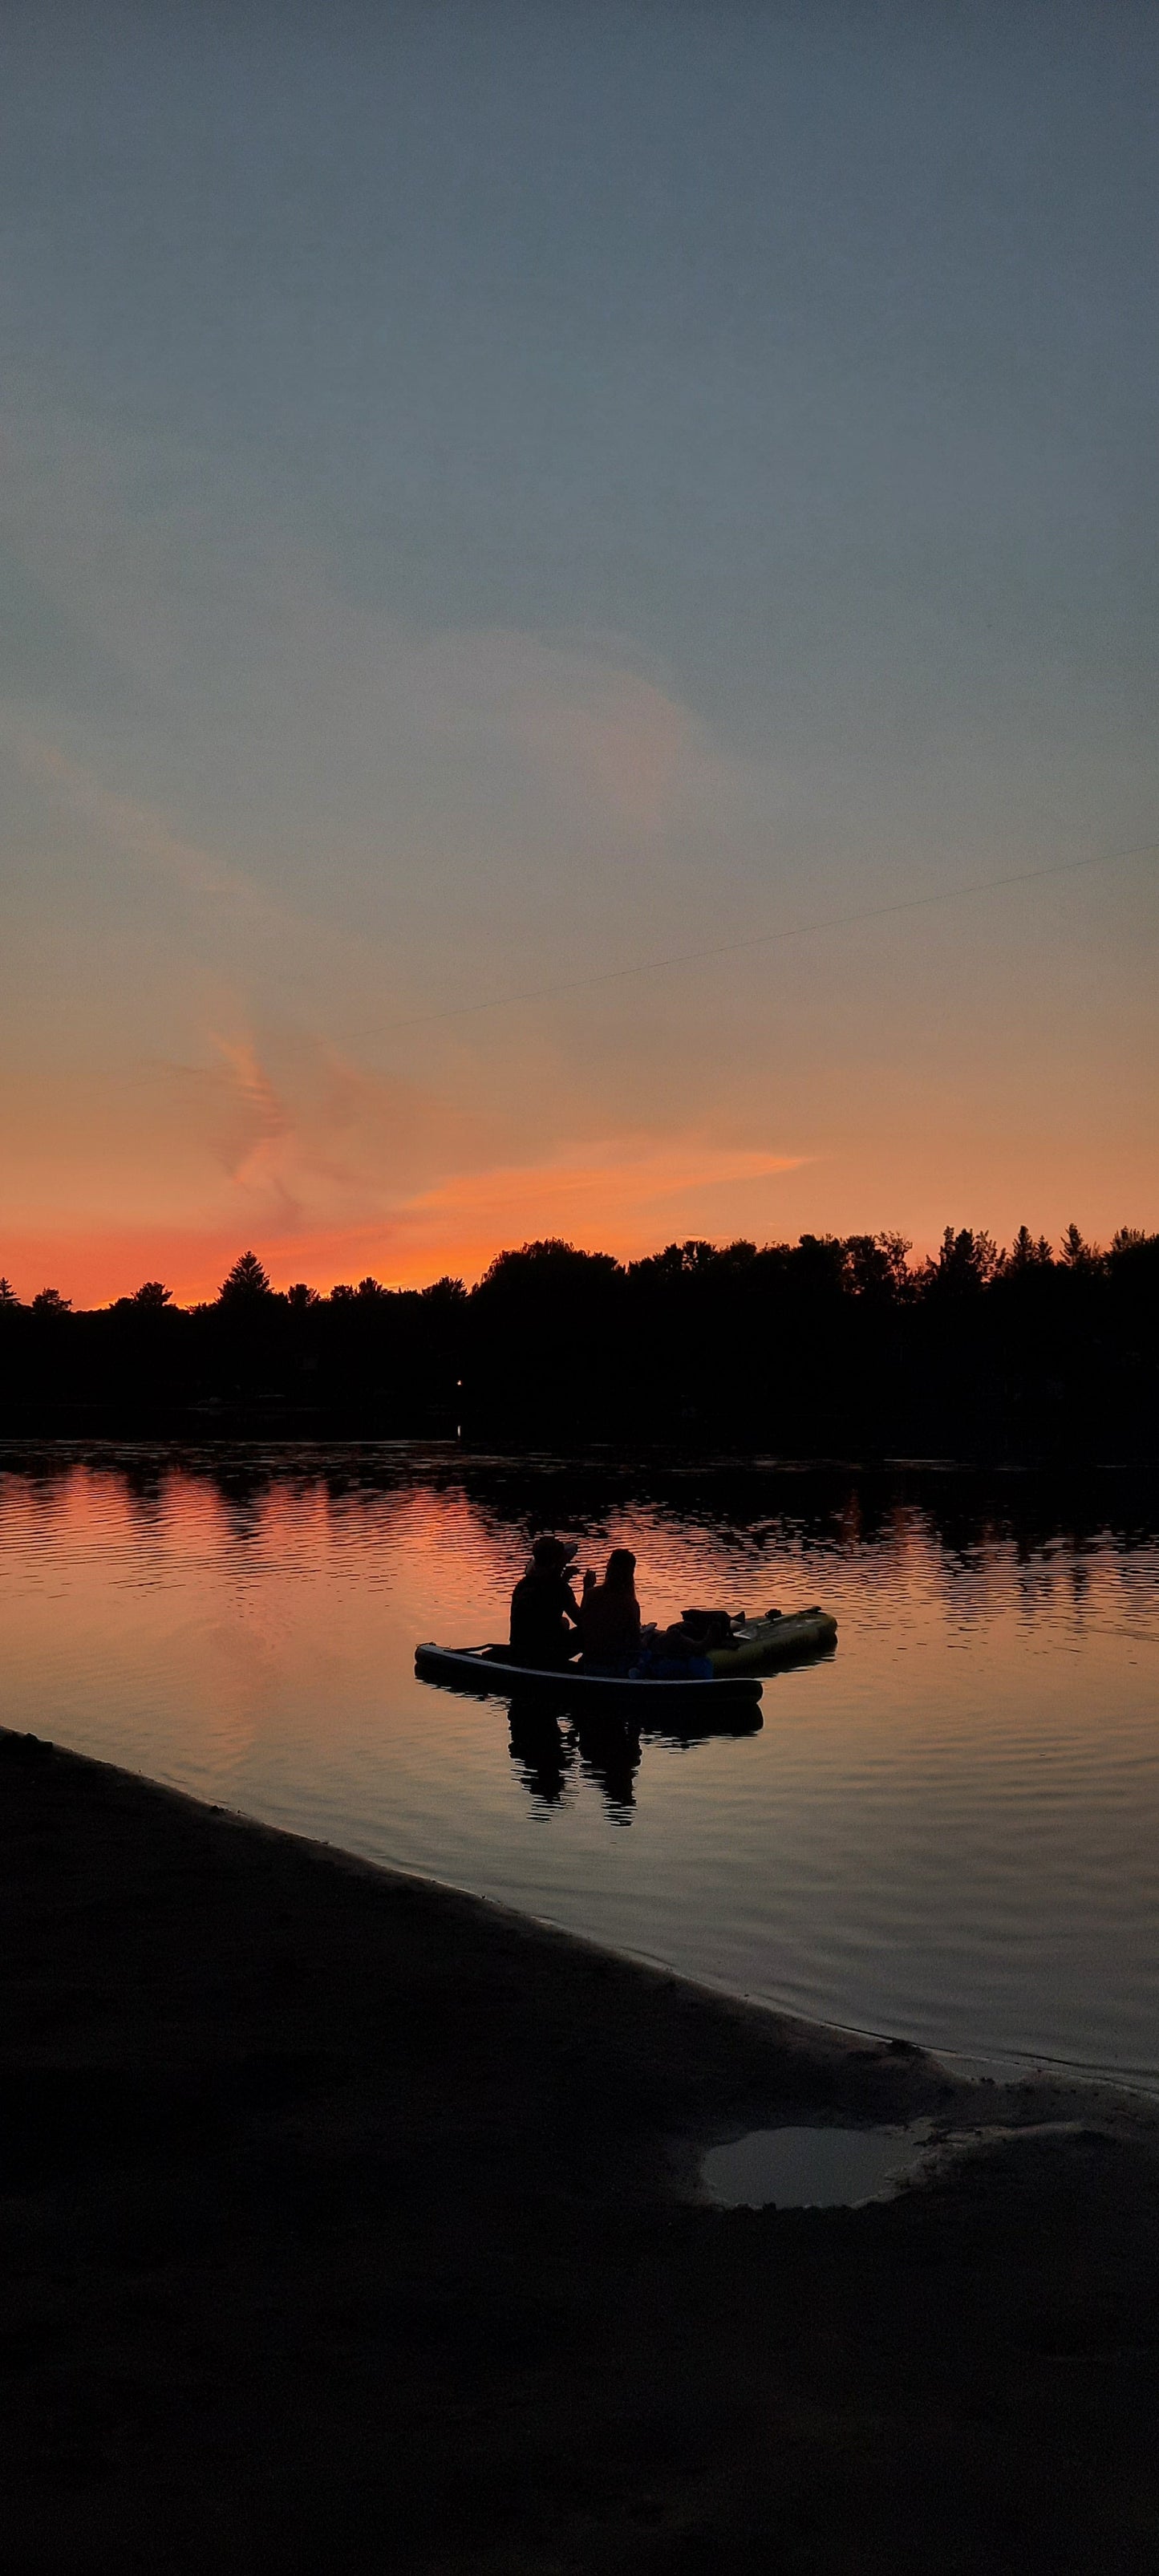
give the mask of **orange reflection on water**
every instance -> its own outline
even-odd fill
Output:
[[[807,2012],[971,2050],[1032,2049],[1106,2064],[1159,2068],[1159,1957],[1156,1544],[1152,1529],[939,1498],[939,1488],[845,1482],[817,1496],[799,1480],[681,1481],[634,1494],[611,1474],[580,1489],[560,1475],[381,1448],[174,1460],[140,1451],[87,1464],[55,1460],[0,1476],[5,1720],[377,1857],[432,1872]],[[635,1547],[644,1614],[666,1618],[694,1597],[752,1610],[822,1600],[841,1622],[836,1659],[766,1682],[760,1733],[681,1747],[649,1737],[627,1757],[566,1726],[531,1741],[520,1715],[416,1683],[412,1649],[425,1636],[463,1644],[500,1634],[533,1522],[565,1517],[569,1495],[586,1557],[598,1565],[612,1543]]]

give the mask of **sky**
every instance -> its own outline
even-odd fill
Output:
[[[548,1234],[631,1256],[675,1238],[898,1230],[925,1251],[947,1223],[1106,1237],[1121,1223],[1159,1227],[1157,569],[1159,20],[1151,6],[630,0],[91,6],[9,0],[0,23],[0,1101],[0,1268],[25,1296],[47,1283],[96,1304],[154,1277],[201,1297],[251,1244],[276,1280],[474,1278],[501,1246]]]

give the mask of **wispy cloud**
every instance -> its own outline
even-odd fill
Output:
[[[421,715],[424,729],[489,736],[515,753],[549,799],[588,811],[593,822],[610,822],[630,839],[655,837],[675,818],[694,770],[709,756],[708,728],[657,681],[614,652],[509,630],[456,631],[416,647],[395,636],[390,657],[396,684]]]
[[[17,737],[17,755],[28,776],[63,801],[94,829],[114,853],[158,874],[189,895],[226,904],[245,917],[280,920],[292,917],[239,870],[216,858],[194,840],[178,832],[160,809],[138,798],[109,789],[92,768],[73,759],[57,745],[26,733]]]
[[[539,1210],[543,1216],[566,1209],[577,1215],[593,1207],[603,1215],[625,1207],[643,1210],[694,1191],[769,1178],[800,1167],[805,1158],[751,1149],[718,1146],[694,1136],[665,1139],[631,1138],[576,1145],[545,1161],[457,1174],[410,1200],[398,1214],[405,1220],[434,1216],[477,1220],[481,1216],[500,1218],[509,1212]]]
[[[239,1222],[277,1230],[382,1222],[429,1173],[443,1171],[480,1143],[477,1121],[431,1088],[374,1073],[310,1032],[283,1025],[258,1039],[252,1031],[209,1033],[212,1059],[207,1065],[159,1067],[170,1092],[180,1103],[187,1126],[214,1158]],[[222,1209],[221,1189],[212,1192],[213,1210]]]

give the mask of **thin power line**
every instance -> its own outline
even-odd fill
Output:
[[[449,1007],[395,1024],[396,1032],[549,998],[697,964],[713,959],[789,942],[1050,879],[1159,854],[1159,842],[1016,872],[1008,875],[900,899],[736,940],[643,960],[625,966]]]

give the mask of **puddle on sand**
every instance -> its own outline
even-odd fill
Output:
[[[708,2199],[720,2207],[823,2207],[855,2205],[895,2190],[919,2168],[928,2152],[931,2123],[923,2120],[905,2127],[849,2129],[834,2127],[787,2127],[757,2131],[709,2151],[700,2167],[700,2181]]]

